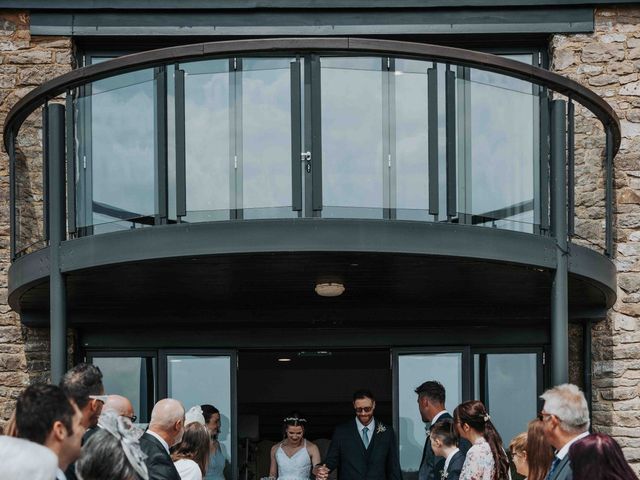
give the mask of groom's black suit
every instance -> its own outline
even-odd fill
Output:
[[[402,480],[394,432],[391,426],[375,421],[375,431],[372,433],[368,448],[365,449],[360,433],[357,428],[355,418],[337,427],[335,431],[324,463],[331,470],[338,468],[340,480]]]

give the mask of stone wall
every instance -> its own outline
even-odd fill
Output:
[[[640,217],[640,33],[640,7],[620,7],[596,10],[596,31],[590,35],[554,36],[552,43],[552,69],[581,83],[600,94],[614,107],[621,121],[623,140],[615,165],[615,198],[616,250],[615,261],[618,272],[618,300],[606,320],[593,326],[593,425],[595,430],[611,434],[620,442],[628,459],[636,471],[640,472]],[[596,212],[603,197],[600,140],[594,141],[577,133],[576,137],[581,154],[576,158],[578,179],[576,186],[577,214],[580,218],[580,232],[602,233],[602,217]],[[593,121],[580,112],[576,119],[584,124],[587,131],[595,131]]]
[[[9,308],[7,298],[7,274],[10,263],[9,240],[9,172],[8,158],[3,144],[0,151],[0,426],[13,411],[15,399],[24,386],[31,382],[47,379],[49,374],[49,358],[48,329],[34,329],[22,327],[17,314]],[[46,37],[31,38],[29,27],[29,16],[25,12],[0,12],[0,124],[3,125],[8,112],[17,101],[36,86],[71,69],[73,64],[72,44],[70,38]],[[24,227],[21,233],[21,244],[25,246],[42,239],[42,177],[40,169],[41,163],[41,122],[40,113],[36,113],[26,121],[19,137],[17,148],[17,168],[21,173],[18,185]]]

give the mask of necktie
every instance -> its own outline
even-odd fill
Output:
[[[545,480],[550,480],[552,477],[554,472],[561,461],[561,459],[560,458],[556,456],[553,461],[550,468],[549,472]]]
[[[369,431],[368,427],[364,427],[362,430],[362,435],[363,441],[365,448],[368,448],[369,444],[368,429]]]

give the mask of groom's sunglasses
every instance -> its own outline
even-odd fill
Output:
[[[372,411],[373,407],[372,406],[368,406],[366,407],[359,407],[355,408],[355,412],[358,413],[369,413]]]

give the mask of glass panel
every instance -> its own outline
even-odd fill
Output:
[[[428,128],[427,71],[433,64],[425,62],[397,59],[394,73],[396,106],[395,113],[396,160],[396,218],[412,220],[430,220],[432,216],[428,214],[429,201],[428,148]]]
[[[231,177],[230,146],[230,103],[229,60],[212,60],[182,64],[181,68],[185,71],[185,135],[186,157],[186,196],[187,216],[182,219],[191,222],[230,219],[232,189],[230,185],[235,180]]]
[[[46,246],[44,227],[44,179],[42,141],[42,108],[38,108],[29,115],[18,132],[15,142],[15,150],[16,154],[15,163],[15,204],[16,222],[14,234],[16,241],[16,254],[24,254],[31,253]]]
[[[383,218],[383,137],[382,114],[383,108],[381,58],[323,58],[321,62],[322,130],[322,157],[323,217]]]
[[[528,422],[536,417],[537,409],[537,353],[518,353],[516,354],[482,354],[486,359],[485,370],[477,377],[480,382],[484,382],[485,389],[483,401],[491,415],[493,421],[504,442],[506,446],[514,436],[525,430]],[[476,365],[480,366],[482,362],[477,360]],[[474,358],[478,359],[481,355],[476,354]]]
[[[167,387],[168,397],[180,400],[187,410],[194,406],[204,404],[211,404],[219,409],[221,418],[220,434],[218,438],[227,461],[231,462],[231,434],[230,430],[231,408],[231,356],[204,356],[172,355],[167,357]]]
[[[437,380],[443,384],[447,393],[446,403],[451,409],[462,401],[462,353],[435,353],[431,354],[415,354],[399,355],[398,359],[399,425],[399,433],[400,462],[404,479],[415,479],[419,468],[426,436],[425,429],[425,424],[422,420],[417,406],[415,388],[428,380]]]
[[[463,129],[464,141],[458,143],[459,157],[465,162],[458,168],[463,168],[466,181],[465,190],[459,210],[470,215],[472,224],[489,226],[532,233],[536,221],[537,197],[537,164],[539,157],[539,99],[536,87],[530,83],[503,75],[471,69],[464,86],[458,86],[459,105],[458,111],[464,115]]]
[[[291,102],[290,63],[295,59],[263,59],[249,58],[242,61],[242,205],[244,218],[269,218],[296,217],[298,213],[291,210]]]
[[[129,399],[132,404],[139,423],[148,423],[151,408],[155,402],[155,358],[149,357],[94,357],[92,363],[99,367],[103,374],[103,382],[106,393],[121,395]]]
[[[82,188],[78,193],[79,227],[94,227],[94,233],[124,229],[153,224],[155,208],[155,85],[153,69],[148,69],[97,81],[80,90],[80,97],[76,103],[79,110],[78,133],[78,148],[79,178]]]

